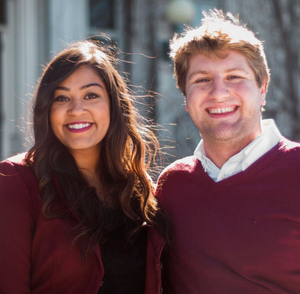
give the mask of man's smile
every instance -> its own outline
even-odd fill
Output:
[[[207,108],[207,112],[211,114],[229,113],[230,113],[236,110],[237,108],[237,106],[231,106],[229,107],[219,107],[217,108],[213,107]]]

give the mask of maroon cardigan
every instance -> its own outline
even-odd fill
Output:
[[[0,163],[0,276],[0,293],[15,294],[23,294],[27,293],[36,294],[78,294],[86,293],[97,294],[101,285],[104,272],[99,246],[95,246],[94,253],[84,263],[80,253],[80,247],[77,243],[72,245],[73,238],[67,231],[77,220],[75,215],[71,214],[67,220],[57,219],[46,219],[42,214],[40,197],[37,179],[32,170],[24,164],[24,153],[6,160]],[[161,290],[161,280],[160,257],[165,241],[154,229],[149,229],[148,239],[145,294],[158,294]],[[55,204],[55,208],[61,211],[69,209],[61,192],[61,201]],[[56,182],[58,190],[60,190]]]

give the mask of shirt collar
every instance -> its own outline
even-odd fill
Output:
[[[272,119],[261,120],[262,133],[253,141],[238,153],[233,156],[226,162],[224,164],[220,170],[206,155],[204,147],[203,140],[202,139],[196,148],[194,153],[195,157],[199,159],[205,171],[210,175],[213,180],[218,181],[235,174],[246,169],[260,157],[263,155],[278,143],[282,137],[275,123]]]

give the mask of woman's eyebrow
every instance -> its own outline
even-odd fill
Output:
[[[103,87],[98,83],[93,83],[85,85],[84,85],[79,88],[82,89],[83,89],[94,86],[97,86],[103,89]],[[56,89],[57,90],[70,91],[70,88],[69,88],[62,86],[57,86]]]
[[[80,89],[89,88],[87,87],[97,86],[103,89],[103,87],[98,83],[90,83],[92,84],[88,84],[81,87]]]

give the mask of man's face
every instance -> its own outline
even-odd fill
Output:
[[[201,54],[197,54],[190,59],[186,83],[186,109],[189,113],[192,120],[199,130],[204,142],[211,143],[215,143],[227,141],[243,143],[245,146],[255,139],[261,132],[260,121],[260,107],[265,104],[265,85],[259,88],[256,81],[254,72],[248,63],[244,55],[238,52],[229,50],[225,52],[227,57],[222,59],[213,54],[208,57]]]

